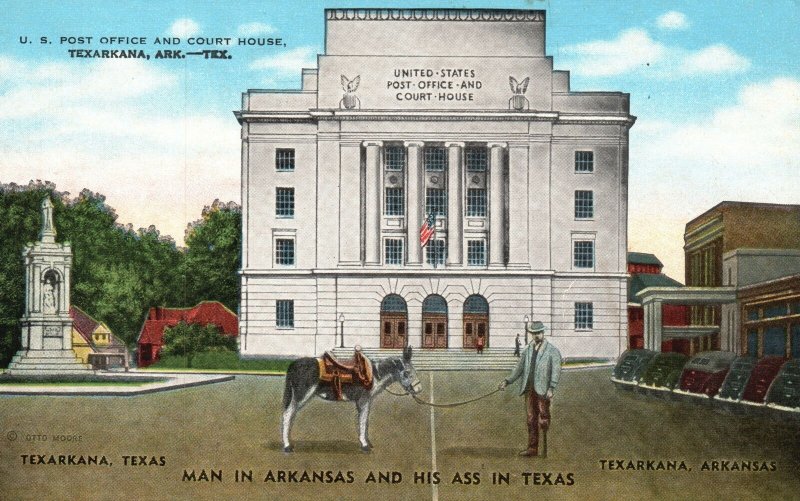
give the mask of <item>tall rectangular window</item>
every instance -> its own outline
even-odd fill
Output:
[[[446,250],[445,241],[442,239],[435,239],[429,241],[425,248],[426,263],[433,265],[444,265],[446,261]]]
[[[467,192],[466,215],[476,217],[486,217],[486,190],[482,188],[468,188]]]
[[[275,163],[277,171],[291,171],[295,170],[295,149],[285,149],[277,148],[276,151]]]
[[[431,214],[435,214],[438,216],[447,216],[447,192],[445,189],[435,188],[426,188],[426,215]]]
[[[387,216],[404,216],[404,192],[403,188],[385,188],[385,201],[384,214]]]
[[[293,266],[295,263],[295,243],[294,239],[277,238],[275,241],[275,260],[277,265],[284,266]]]
[[[593,303],[589,302],[576,302],[575,304],[574,321],[576,330],[582,330],[593,329]]]
[[[573,252],[573,262],[575,268],[594,268],[594,241],[585,241],[579,240],[573,242],[574,247]]]
[[[593,162],[594,160],[592,151],[575,151],[575,172],[585,173],[588,172],[593,172]]]
[[[402,171],[405,165],[405,147],[401,146],[387,146],[385,149],[385,170]]]
[[[294,328],[294,307],[293,300],[276,300],[276,326],[279,328]]]
[[[278,187],[276,190],[276,216],[283,218],[290,218],[294,217],[295,209],[295,205],[294,188]]]
[[[594,218],[593,191],[581,190],[575,190],[575,219],[589,219]]]
[[[447,152],[444,147],[428,146],[424,148],[423,164],[426,171],[444,171],[447,167]]]
[[[390,265],[403,265],[403,239],[386,238],[385,241],[385,251],[384,255],[385,259],[385,264]]]
[[[466,170],[472,172],[485,171],[487,170],[488,162],[487,147],[470,147],[465,149],[465,156]]]
[[[485,266],[486,262],[485,241],[483,240],[467,240],[467,264],[470,266]]]

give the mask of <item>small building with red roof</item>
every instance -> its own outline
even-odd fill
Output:
[[[137,361],[138,367],[146,367],[158,361],[163,341],[164,332],[168,327],[172,327],[181,322],[205,326],[211,324],[217,326],[223,334],[232,337],[238,337],[238,316],[219,301],[204,301],[193,307],[184,308],[151,307],[140,331],[137,343]]]

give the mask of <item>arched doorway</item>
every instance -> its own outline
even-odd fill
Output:
[[[488,303],[484,297],[479,295],[471,295],[464,301],[463,320],[463,347],[470,349],[475,348],[477,338],[482,335],[484,338],[484,347],[489,348],[489,307]]]
[[[447,348],[447,318],[448,308],[446,300],[441,295],[430,295],[423,301],[422,312],[422,348]]]
[[[385,297],[381,304],[381,311],[380,315],[381,319],[381,348],[405,348],[407,341],[407,306],[405,300],[400,296],[396,294],[390,294]]]

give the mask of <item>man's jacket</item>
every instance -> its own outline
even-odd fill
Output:
[[[548,389],[555,390],[558,383],[561,369],[561,355],[557,348],[544,339],[537,353],[533,378],[534,390],[539,396],[545,396]],[[532,342],[525,347],[515,368],[506,380],[510,384],[520,378],[519,395],[523,395],[529,386],[532,353],[534,352],[534,343]]]

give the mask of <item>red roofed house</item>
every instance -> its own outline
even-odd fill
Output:
[[[225,336],[238,337],[238,319],[236,314],[219,302],[215,301],[204,301],[191,308],[179,308],[151,307],[140,331],[137,343],[138,347],[138,354],[137,359],[138,367],[146,367],[158,361],[160,350],[163,344],[163,335],[166,328],[174,326],[181,322],[204,325],[213,324],[217,326]]]

